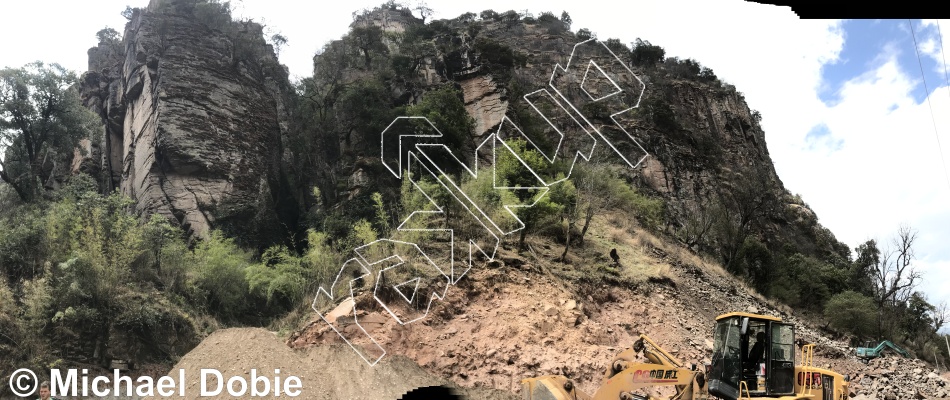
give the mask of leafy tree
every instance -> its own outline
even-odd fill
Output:
[[[582,210],[583,222],[579,238],[580,245],[584,244],[585,237],[594,216],[607,210],[618,209],[632,212],[640,223],[649,229],[653,229],[658,226],[662,217],[662,201],[650,199],[639,193],[614,170],[605,164],[593,163],[577,163],[574,167],[571,179],[577,189],[578,199]]]
[[[739,256],[744,264],[744,269],[749,277],[753,287],[762,294],[768,296],[772,282],[774,273],[774,267],[771,253],[766,246],[754,237],[750,236],[746,239],[740,251]]]
[[[644,41],[639,38],[632,44],[631,59],[632,63],[636,66],[653,67],[658,63],[663,61],[665,56],[665,50],[659,46],[653,45],[648,41]]]
[[[771,178],[765,170],[750,167],[740,171],[733,187],[724,192],[720,201],[723,206],[721,210],[722,214],[719,218],[720,222],[717,231],[717,240],[720,244],[720,255],[724,264],[733,272],[737,272],[740,266],[738,254],[753,228],[764,222],[765,218],[772,214],[778,205],[776,197],[768,188],[773,187]]]
[[[902,325],[904,333],[908,339],[916,337],[929,335],[935,333],[933,330],[934,321],[933,317],[936,309],[933,305],[928,302],[925,295],[919,291],[915,291],[903,306],[905,310],[902,314]]]
[[[99,122],[97,117],[82,105],[75,83],[77,79],[75,74],[56,64],[47,65],[38,61],[19,68],[6,68],[0,71],[0,165],[0,178],[12,187],[23,201],[33,201],[39,197],[44,186],[51,186],[58,163],[69,162],[62,158],[71,156],[80,139],[91,137],[96,130]]]
[[[560,19],[565,25],[567,29],[570,29],[571,23],[572,25],[572,20],[570,16],[566,11],[562,11],[562,13]]]
[[[278,33],[271,36],[271,41],[275,49],[275,55],[279,57],[280,49],[289,41],[286,37]]]
[[[855,250],[856,254],[856,258],[852,264],[849,280],[849,285],[856,291],[866,296],[873,296],[874,292],[874,285],[871,279],[875,266],[880,263],[880,252],[875,240],[871,239],[857,247]]]
[[[407,115],[426,117],[439,131],[443,136],[436,140],[449,148],[462,162],[468,162],[475,149],[473,138],[475,122],[465,109],[461,91],[452,85],[444,85],[425,93],[419,103],[407,108]],[[450,159],[448,154],[440,153],[440,165],[453,166],[458,164]],[[461,170],[460,166],[447,172],[457,173]]]
[[[714,72],[710,68],[703,66],[699,72],[698,76],[701,81],[712,83],[717,81],[718,79]]]
[[[105,28],[97,32],[96,36],[100,44],[105,43],[113,44],[119,42],[119,33],[115,30],[109,27],[105,27]]]
[[[353,28],[346,38],[353,43],[354,47],[364,59],[364,69],[369,70],[372,68],[372,61],[375,56],[383,56],[388,55],[388,49],[383,42],[383,29],[376,25],[361,25]]]
[[[828,301],[824,308],[824,315],[828,319],[831,326],[842,331],[849,331],[860,337],[869,337],[874,331],[876,316],[876,308],[873,299],[853,291],[845,291],[834,296]]]
[[[593,36],[592,32],[588,29],[586,28],[582,28],[577,31],[576,36],[579,40],[585,41],[593,37]]]
[[[528,233],[532,233],[540,227],[553,221],[551,217],[555,218],[560,215],[563,205],[557,203],[551,198],[550,193],[543,193],[534,189],[521,189],[514,192],[520,205],[529,206],[516,208],[515,214],[525,227],[519,231],[518,248],[525,248],[525,240]],[[500,187],[527,188],[544,186],[541,182],[521,164],[517,157],[509,151],[502,151],[496,162],[496,175]],[[534,149],[528,150],[526,141],[518,139],[507,142],[512,149],[524,162],[529,168],[540,176],[547,176],[552,164],[547,161],[541,153]]]
[[[416,5],[413,9],[419,12],[423,25],[429,17],[433,15],[434,10],[428,6],[428,4],[424,1],[418,1]]]
[[[230,1],[221,2],[218,0],[197,0],[193,2],[192,15],[194,15],[198,21],[202,23],[208,28],[224,32],[228,32],[233,20],[232,13],[232,9]]]
[[[551,12],[543,12],[538,16],[537,21],[542,27],[546,28],[548,34],[559,34],[567,30],[569,25],[562,20],[557,17]]]

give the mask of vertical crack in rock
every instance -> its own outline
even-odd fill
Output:
[[[104,175],[103,191],[114,185],[134,200],[141,215],[160,214],[189,229],[191,236],[203,236],[219,222],[246,229],[250,221],[241,220],[259,213],[260,195],[279,192],[269,186],[279,183],[282,136],[289,125],[289,116],[283,103],[292,91],[286,72],[262,37],[262,26],[252,23],[232,22],[231,34],[209,29],[193,16],[179,13],[176,0],[161,1],[153,0],[146,9],[136,11],[127,25],[121,45],[102,43],[89,51],[89,71],[84,75],[83,96],[86,106],[97,112],[103,120],[103,133],[98,142],[103,151],[99,161]],[[268,185],[262,192],[259,184],[262,180]]]

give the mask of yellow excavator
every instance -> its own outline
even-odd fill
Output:
[[[846,400],[849,395],[849,378],[829,370],[813,366],[813,344],[796,343],[793,326],[773,316],[734,312],[716,317],[713,354],[710,362],[701,371],[694,364],[688,368],[643,334],[633,345],[616,356],[606,369],[602,384],[595,394],[591,396],[578,389],[573,381],[563,376],[553,375],[524,379],[522,383],[523,400],[695,400],[704,399],[741,400],[745,399],[794,400]],[[675,395],[664,397],[657,397],[644,391],[660,386],[673,387]],[[637,361],[637,355],[642,352],[647,361]],[[795,365],[797,347],[802,355]]]

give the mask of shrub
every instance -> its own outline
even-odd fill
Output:
[[[851,332],[860,337],[866,337],[871,335],[875,327],[877,312],[873,299],[853,291],[845,291],[834,296],[828,301],[824,308],[824,315],[828,319],[831,326],[839,330]]]
[[[224,237],[222,232],[213,230],[207,239],[199,243],[194,250],[194,267],[190,281],[200,297],[201,303],[207,305],[209,311],[223,319],[235,318],[243,312],[247,295],[249,291],[247,282],[245,278],[246,269],[250,264],[250,255],[238,247],[232,239]]]
[[[577,31],[576,36],[579,40],[584,41],[585,41],[593,37],[592,33],[589,29],[585,28],[582,28]]]
[[[653,45],[648,41],[644,41],[639,38],[637,38],[635,43],[632,45],[631,58],[633,65],[638,66],[653,67],[658,63],[663,61],[665,56],[665,50],[659,46]]]
[[[312,279],[304,259],[295,255],[285,246],[273,246],[265,251],[261,257],[261,262],[248,268],[246,272],[246,276],[249,292],[266,299],[268,305],[275,305],[284,310],[290,310],[302,299],[308,284]]]

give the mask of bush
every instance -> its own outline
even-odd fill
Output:
[[[877,310],[875,305],[873,299],[856,292],[850,291],[845,291],[834,296],[828,301],[824,308],[824,315],[828,319],[831,326],[837,329],[850,332],[860,337],[868,337],[874,332],[877,315]]]
[[[665,50],[659,46],[653,45],[648,41],[644,41],[639,38],[637,38],[635,43],[633,44],[631,54],[631,60],[634,66],[653,67],[658,63],[663,61],[665,56]]]
[[[111,28],[107,27],[96,33],[97,38],[99,44],[115,44],[119,42],[119,33],[115,30]]]
[[[274,305],[285,311],[292,309],[302,299],[309,282],[312,280],[304,258],[294,255],[286,246],[275,246],[266,250],[261,257],[261,262],[248,268],[246,272],[248,287],[251,293],[266,299],[268,305]]]
[[[233,319],[240,315],[245,309],[245,300],[249,291],[245,275],[246,269],[250,264],[250,255],[238,247],[233,239],[227,238],[219,231],[215,230],[210,233],[208,238],[197,245],[194,251],[194,268],[190,282],[197,292],[201,304],[206,305],[213,314],[223,319]]]
[[[586,28],[582,28],[577,31],[576,36],[579,40],[584,41],[588,40],[589,39],[593,36],[591,31]]]
[[[225,32],[229,31],[230,26],[232,19],[230,2],[228,1],[221,3],[216,0],[204,0],[197,2],[194,7],[193,12],[194,17],[208,28]]]

